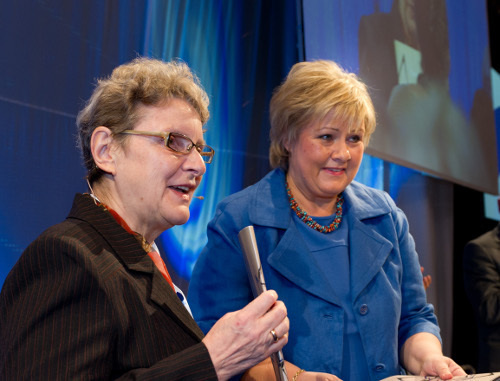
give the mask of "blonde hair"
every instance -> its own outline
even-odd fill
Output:
[[[332,111],[338,121],[348,125],[350,130],[354,131],[364,129],[363,142],[367,145],[376,125],[376,118],[374,108],[366,87],[353,73],[346,72],[333,61],[319,60],[308,62],[301,62],[294,65],[291,69],[285,81],[274,91],[270,104],[270,163],[273,168],[280,167],[286,171],[288,170],[288,152],[285,146],[286,142],[293,142],[298,136],[301,130],[313,121],[325,118],[328,113]]]
[[[93,93],[83,109],[79,113],[77,118],[78,140],[82,153],[84,164],[88,172],[88,178],[90,183],[99,179],[103,173],[96,166],[91,153],[90,141],[93,131],[100,126],[105,126],[110,129],[117,139],[125,139],[120,133],[128,129],[132,129],[140,118],[138,106],[143,105],[157,105],[172,98],[177,98],[187,101],[198,113],[203,126],[207,121],[209,117],[208,105],[209,100],[198,79],[185,63],[179,61],[165,62],[155,59],[140,57],[128,63],[118,66],[109,77],[99,80]]]

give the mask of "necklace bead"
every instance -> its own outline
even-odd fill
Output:
[[[308,226],[322,233],[329,233],[338,229],[342,220],[343,212],[343,206],[344,200],[343,193],[340,193],[337,197],[336,207],[336,211],[334,220],[331,224],[327,226],[321,225],[312,219],[305,210],[301,209],[300,207],[294,198],[289,186],[287,179],[286,181],[286,189],[289,201],[289,205],[299,218],[302,221]]]

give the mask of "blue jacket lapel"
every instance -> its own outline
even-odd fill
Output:
[[[295,225],[288,202],[284,185],[284,173],[280,170],[275,170],[268,174],[264,180],[256,187],[249,216],[251,224],[274,228],[283,232],[276,247],[267,257],[268,264],[283,276],[301,288],[331,303],[340,304],[340,300],[334,293],[325,278],[324,271],[316,266],[311,259],[307,246]],[[377,274],[391,251],[393,246],[388,240],[370,228],[369,220],[375,218],[389,218],[390,208],[382,197],[375,199],[365,191],[364,186],[353,181],[344,192],[346,213],[349,209],[349,248],[351,264],[351,272],[352,296],[354,300]],[[265,260],[265,253],[261,253],[261,260]],[[262,243],[262,247],[268,247],[266,243]]]
[[[362,292],[379,271],[393,248],[393,244],[379,233],[371,228],[371,221],[376,219],[380,222],[377,229],[379,232],[385,221],[390,222],[390,210],[386,200],[377,195],[373,194],[369,195],[366,191],[364,187],[354,181],[346,189],[344,193],[345,198],[346,212],[349,212],[349,244],[352,293],[352,301],[356,300],[357,296]],[[388,223],[388,227],[391,228],[392,224]]]
[[[355,220],[350,226],[349,235],[351,283],[352,301],[356,300],[357,296],[361,293],[380,270],[387,258],[393,247],[392,243],[372,230],[359,220]]]
[[[275,250],[269,256],[267,260],[270,266],[290,281],[308,292],[334,304],[340,305],[340,300],[331,288],[328,281],[325,279],[324,270],[318,267],[311,259],[311,255],[308,250],[304,250],[307,246],[297,228],[292,218],[290,224]]]

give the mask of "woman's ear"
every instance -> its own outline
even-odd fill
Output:
[[[95,163],[98,168],[104,172],[114,175],[116,166],[115,165],[114,155],[112,151],[113,147],[113,138],[111,130],[109,128],[102,126],[98,126],[93,132],[91,138],[91,152]]]
[[[285,138],[283,141],[283,147],[287,150],[285,151],[290,152],[290,146],[288,138]]]

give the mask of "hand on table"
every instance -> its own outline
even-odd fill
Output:
[[[439,376],[443,380],[447,380],[451,379],[456,376],[465,376],[466,374],[464,370],[450,358],[443,356],[431,356],[424,361],[420,375],[423,376]]]

